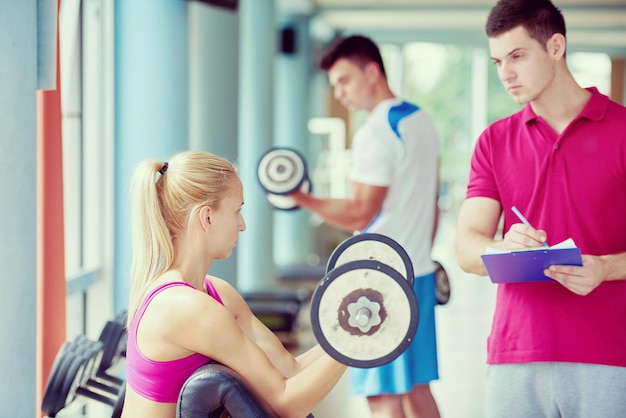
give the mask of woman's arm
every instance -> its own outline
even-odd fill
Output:
[[[228,310],[232,312],[236,321],[244,333],[262,349],[276,368],[286,377],[291,377],[297,374],[325,353],[318,345],[314,347],[296,358],[291,355],[273,332],[269,329],[253,314],[243,298],[230,284],[223,280],[215,277],[210,278]]]
[[[284,363],[286,356],[293,358],[270,332],[271,338],[254,325],[252,331],[265,347],[264,349],[245,333],[232,313],[228,308],[233,305],[232,293],[222,291],[223,286],[217,282],[216,287],[224,302],[224,307],[213,299],[199,292],[189,291],[188,300],[180,304],[176,315],[179,326],[172,327],[172,338],[188,350],[200,353],[231,368],[241,375],[248,385],[271,410],[281,417],[305,417],[331,390],[346,370],[346,366],[339,363],[326,354],[306,356],[310,363],[302,368]],[[275,356],[278,351],[278,360],[272,361],[265,351]],[[279,368],[286,368],[291,377],[287,377]],[[295,374],[290,373],[300,370]]]

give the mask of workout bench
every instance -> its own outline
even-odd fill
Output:
[[[241,377],[233,370],[216,362],[212,362],[197,369],[194,373],[185,383],[179,395],[176,414],[176,418],[274,418],[261,405],[257,398],[243,382]],[[307,418],[314,418],[311,413]]]

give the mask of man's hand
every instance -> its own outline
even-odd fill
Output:
[[[582,255],[583,266],[572,266],[554,265],[543,271],[545,275],[555,280],[572,292],[584,296],[590,293],[603,282],[607,274],[605,262],[602,257],[587,255]]]
[[[547,238],[546,232],[542,230],[536,230],[533,228],[522,223],[516,223],[511,225],[510,229],[506,233],[501,242],[500,248],[510,250],[517,250],[527,248],[534,248],[541,247]]]

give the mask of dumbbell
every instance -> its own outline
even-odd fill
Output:
[[[435,293],[436,299],[438,304],[443,305],[449,302],[451,294],[451,289],[447,272],[442,264],[438,261],[434,261],[436,266],[435,273],[435,280],[436,284],[435,289]]]
[[[311,325],[317,341],[327,353],[338,361],[351,367],[368,368],[380,366],[391,362],[404,352],[415,336],[419,319],[419,306],[412,287],[413,271],[410,259],[403,248],[391,238],[378,234],[371,234],[367,236],[354,235],[338,246],[329,260],[326,275],[315,288],[311,301]]]
[[[339,265],[352,261],[363,260],[377,260],[395,269],[413,286],[414,276],[413,266],[410,257],[404,248],[397,242],[391,238],[385,235],[377,233],[362,233],[352,236],[341,242],[333,251],[330,256],[326,266],[326,274]]]
[[[75,351],[77,356],[81,356],[87,363],[87,367],[80,386],[85,388],[89,387],[116,396],[119,392],[119,388],[124,384],[124,380],[108,374],[103,364],[103,360],[106,352],[106,347],[98,340],[94,341],[90,340],[83,336],[79,336],[75,341]]]
[[[297,190],[301,190],[307,193],[312,193],[312,184],[308,176],[306,162],[303,156],[297,151],[293,149],[285,147],[275,147],[266,152],[260,159],[257,169],[257,178],[265,193],[265,197],[273,208],[283,210],[293,210],[299,207],[292,199],[287,196]]]
[[[64,383],[70,364],[73,360],[70,350],[72,343],[65,341],[58,351],[52,366],[48,379],[42,400],[42,411],[49,417],[53,417],[66,406],[67,397],[63,392]]]
[[[412,287],[414,279],[414,270],[409,256],[403,248],[394,240],[384,235],[375,233],[363,233],[353,236],[341,242],[331,254],[327,263],[326,273],[337,265],[350,261],[378,257],[378,260],[392,267],[400,272],[409,282]],[[448,303],[451,294],[451,290],[448,275],[445,269],[441,263],[434,259],[435,269],[435,295],[437,303],[441,305]]]
[[[71,342],[65,342],[57,354],[51,372],[44,394],[42,402],[42,411],[49,417],[54,417],[61,411],[68,406],[79,396],[94,400],[113,407],[112,418],[119,418],[124,401],[125,385],[124,380],[120,385],[114,386],[105,385],[96,380],[98,365],[102,358],[103,347],[100,341],[91,341],[82,335]]]
[[[100,334],[98,340],[102,342],[104,349],[103,358],[99,370],[101,373],[105,373],[109,369],[117,364],[121,357],[123,357],[126,350],[127,334],[125,327],[125,323],[123,323],[121,318],[111,321],[107,321]],[[115,382],[115,379],[110,379]]]
[[[76,388],[81,385],[92,368],[88,358],[81,358],[79,342],[75,340],[71,342],[65,342],[60,349],[55,359],[46,388],[42,402],[42,411],[46,413],[49,417],[53,417],[70,403],[74,400]]]
[[[100,340],[94,341],[89,340],[82,336],[78,336],[74,343],[76,360],[80,364],[85,364],[84,373],[80,380],[80,384],[71,387],[67,397],[69,402],[81,396],[113,407],[111,418],[119,418],[123,406],[125,391],[125,381],[108,374],[102,365],[106,352],[106,348]]]

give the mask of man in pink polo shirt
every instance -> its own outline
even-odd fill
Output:
[[[626,234],[626,108],[591,88],[582,88],[574,79],[566,64],[566,30],[563,16],[550,0],[500,0],[490,12],[486,26],[491,56],[504,87],[516,102],[525,106],[522,110],[492,124],[480,135],[473,154],[466,197],[459,214],[456,243],[459,264],[466,272],[487,275],[480,256],[487,246],[511,250],[557,243],[571,237],[583,253],[583,266],[552,266],[544,273],[555,281],[498,284],[496,309],[488,346],[486,397],[486,417],[626,417]],[[515,205],[536,229],[521,223],[511,209]],[[501,215],[504,219],[503,237],[495,237]]]

